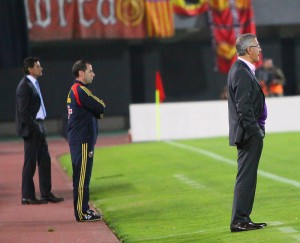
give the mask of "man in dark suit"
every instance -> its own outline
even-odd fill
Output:
[[[230,228],[231,232],[235,232],[260,229],[266,226],[266,223],[253,223],[250,216],[253,206],[257,180],[257,171],[263,147],[263,139],[265,135],[264,128],[267,115],[267,110],[265,102],[265,98],[261,88],[255,76],[255,68],[254,64],[258,62],[261,49],[256,36],[252,34],[246,34],[239,36],[236,42],[236,47],[238,58],[229,71],[227,83],[228,87],[228,101],[229,123],[229,144],[232,146],[237,146],[238,157],[237,161],[238,169],[234,191],[234,195]]]
[[[43,122],[46,116],[46,112],[42,96],[37,79],[42,76],[42,71],[43,69],[40,64],[39,58],[35,57],[29,57],[24,60],[23,65],[25,75],[21,80],[16,91],[16,124],[17,136],[23,137],[24,143],[24,162],[22,174],[22,205],[33,204],[44,204],[49,202],[56,203],[65,200],[62,198],[55,197],[51,191],[51,160],[46,139],[45,127]],[[33,178],[36,170],[36,163],[38,164],[39,180],[39,184],[41,196],[40,200],[36,198]]]

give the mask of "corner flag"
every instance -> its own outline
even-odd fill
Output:
[[[156,74],[156,81],[155,79],[156,85],[155,95],[156,107],[156,133],[157,141],[160,141],[161,139],[161,127],[160,108],[160,103],[164,101],[166,97],[165,94],[162,82],[161,76],[159,71],[157,71]]]
[[[164,101],[166,97],[165,94],[163,85],[160,73],[158,70],[156,73],[156,95],[158,92],[159,101],[160,103]]]

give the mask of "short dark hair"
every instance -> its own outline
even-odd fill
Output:
[[[31,68],[33,68],[35,63],[41,60],[40,59],[39,57],[28,57],[24,59],[23,64],[23,69],[24,73],[28,75],[29,73],[28,69]]]
[[[84,73],[87,69],[87,64],[91,64],[88,61],[84,60],[79,60],[75,62],[72,68],[72,72],[75,77],[75,78],[79,77],[79,71],[84,71]]]
[[[257,38],[256,35],[250,33],[246,33],[238,37],[236,41],[236,48],[238,56],[241,56],[246,55],[246,51],[249,46],[251,46],[252,40]]]

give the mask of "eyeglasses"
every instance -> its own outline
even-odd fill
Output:
[[[262,49],[261,48],[260,44],[256,44],[258,45],[253,45],[248,47],[257,47],[258,49]]]

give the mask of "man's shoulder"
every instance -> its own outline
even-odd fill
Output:
[[[241,68],[247,68],[247,64],[242,60],[241,59],[237,59],[234,64],[236,67]]]
[[[229,69],[228,77],[228,81],[232,83],[238,83],[240,79],[241,80],[249,80],[253,79],[252,74],[251,76],[251,72],[245,63],[244,65],[243,62],[238,60],[232,65],[232,66],[230,70]]]
[[[249,67],[248,67],[246,63],[241,60],[238,59],[232,66],[232,69],[236,72],[246,72],[244,71],[248,72],[251,71]]]
[[[239,71],[240,70],[245,68],[245,66],[242,61],[238,60],[236,60],[231,67],[229,71],[229,73],[235,73]]]
[[[20,83],[24,82],[27,78],[26,75],[22,77],[19,82]]]
[[[79,86],[77,87],[79,92],[85,93],[89,95],[91,92],[86,86],[80,85],[82,86]]]
[[[25,76],[23,76],[18,85],[17,89],[29,87],[30,80]]]

